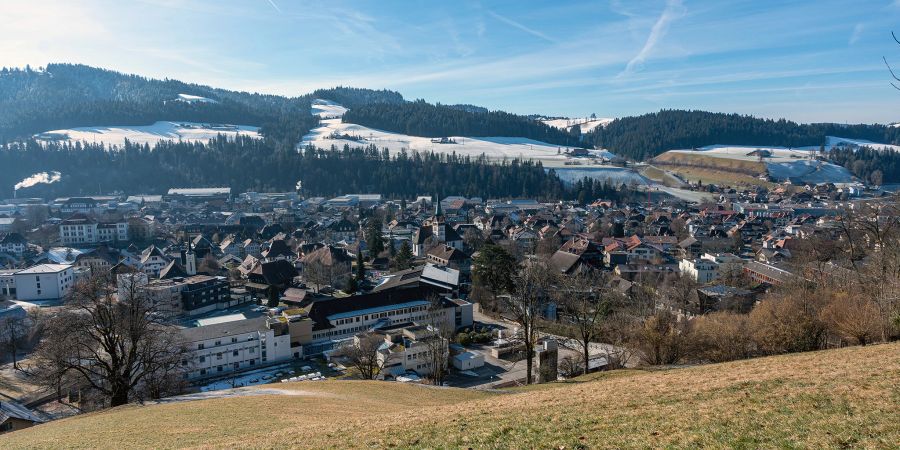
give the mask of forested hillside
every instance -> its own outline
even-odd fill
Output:
[[[900,183],[900,152],[888,149],[875,149],[864,147],[859,149],[851,148],[836,148],[829,153],[831,160],[845,167],[858,178],[876,185]]]
[[[425,137],[468,136],[474,137],[505,136],[523,137],[559,145],[580,146],[580,137],[525,117],[500,111],[483,112],[464,106],[447,106],[439,104],[430,104],[420,100],[414,102],[387,104],[383,103],[366,105],[350,109],[343,117],[343,121],[392,132]]]
[[[838,136],[891,144],[900,141],[900,132],[897,128],[878,125],[800,124],[785,120],[763,119],[745,115],[716,113],[700,111],[664,110],[660,112],[616,119],[604,127],[598,127],[585,136],[585,142],[610,150],[622,156],[636,160],[644,160],[658,155],[667,150],[693,148],[716,144],[782,146],[786,147],[815,146],[824,145],[826,136]]]
[[[347,108],[354,108],[374,103],[379,103],[398,104],[406,102],[400,93],[388,90],[377,90],[347,87],[340,86],[335,88],[315,90],[311,95],[312,98],[318,98],[332,101],[338,103]]]
[[[81,65],[63,64],[50,64],[44,70],[18,69],[0,69],[0,141],[24,138],[42,131],[83,126],[104,125],[145,125],[161,120],[226,123],[261,126],[266,135],[282,139],[286,133],[300,137],[318,122],[309,116],[310,99],[306,96],[293,98],[230,91],[171,80],[156,80]],[[198,96],[212,101],[179,101],[179,94]]]
[[[206,144],[164,141],[153,148],[129,143],[117,151],[108,151],[103,145],[50,143],[41,145],[33,141],[0,147],[0,167],[9,168],[0,172],[0,185],[9,189],[18,181],[34,173],[51,170],[63,173],[61,182],[31,188],[19,195],[59,196],[118,191],[126,193],[162,193],[173,187],[229,186],[236,192],[293,190],[298,180],[302,181],[305,194],[329,196],[351,193],[380,193],[387,196],[411,198],[418,195],[441,192],[486,198],[507,197],[524,197],[546,199],[621,199],[628,189],[592,181],[584,181],[566,187],[553,171],[546,171],[539,163],[517,160],[497,165],[482,158],[474,159],[445,155],[401,153],[391,157],[374,147],[333,149],[328,150],[308,148],[301,152],[262,140],[243,137],[231,140],[221,137]]]

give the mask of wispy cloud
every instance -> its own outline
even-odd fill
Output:
[[[849,39],[848,44],[853,45],[858,42],[863,32],[865,27],[863,23],[857,23],[854,27]]]
[[[684,9],[681,0],[667,0],[665,8],[654,24],[641,50],[628,62],[622,75],[631,74],[638,68],[644,64],[659,42],[667,33],[670,23],[684,14]]]
[[[488,10],[487,14],[501,22],[518,29],[526,33],[551,43],[557,43],[557,40],[541,32],[509,18],[496,13],[496,12]]]
[[[270,5],[279,13],[282,13],[282,11],[278,5],[276,4],[274,0],[267,0]]]

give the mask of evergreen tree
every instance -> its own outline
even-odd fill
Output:
[[[344,289],[344,292],[348,294],[352,294],[356,292],[358,289],[359,284],[356,279],[357,278],[352,277],[348,277],[346,285]]]
[[[376,216],[372,216],[367,224],[366,237],[366,241],[370,254],[373,258],[376,257],[385,250],[383,237],[382,234],[382,223],[380,218]]]
[[[410,245],[408,240],[404,240],[401,245],[399,250],[394,260],[394,266],[396,270],[404,270],[410,268],[414,257],[412,253]]]
[[[356,280],[361,284],[365,279],[366,275],[366,271],[364,262],[362,254],[362,251],[358,251],[356,255]]]

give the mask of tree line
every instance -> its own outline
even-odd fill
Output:
[[[0,173],[0,185],[9,189],[18,181],[36,172],[55,170],[63,173],[61,182],[47,185],[38,185],[20,193],[19,196],[89,195],[105,192],[160,194],[174,187],[228,186],[237,192],[254,191],[269,192],[294,190],[300,180],[305,195],[331,196],[355,193],[376,193],[395,198],[413,198],[424,193],[443,193],[488,198],[534,198],[546,200],[580,199],[585,202],[600,198],[618,200],[629,191],[626,187],[585,179],[573,185],[564,184],[553,170],[545,170],[539,162],[515,159],[498,163],[480,157],[400,152],[394,155],[374,146],[323,149],[308,147],[299,151],[272,141],[242,137],[231,139],[221,136],[206,143],[164,141],[154,146],[128,142],[113,152],[102,144],[52,142],[43,144],[33,141],[0,145],[0,165],[9,169]]]
[[[345,122],[357,124],[373,128],[416,136],[431,137],[463,136],[482,137],[523,137],[558,145],[573,146],[581,146],[580,137],[529,118],[501,111],[492,111],[488,112],[463,106],[447,106],[439,104],[430,104],[421,99],[413,102],[388,104],[384,103],[373,103],[350,109],[343,117]]]
[[[604,127],[596,127],[584,137],[585,142],[601,148],[607,148],[619,155],[635,160],[646,160],[668,150],[694,148],[717,144],[750,145],[795,147],[804,146],[822,146],[827,136],[837,136],[886,143],[897,143],[900,139],[900,129],[881,125],[847,125],[827,123],[801,124],[783,119],[776,120],[759,118],[747,115],[679,110],[663,110],[653,113],[617,119]]]
[[[832,161],[846,168],[857,177],[867,182],[877,185],[892,183],[900,183],[900,152],[890,149],[876,149],[868,147],[857,148],[851,147],[836,147],[829,152],[829,156]]]

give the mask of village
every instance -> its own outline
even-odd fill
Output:
[[[7,199],[0,207],[0,334],[4,358],[0,430],[7,431],[93,409],[86,381],[60,375],[55,390],[49,389],[40,364],[54,334],[43,332],[45,320],[80,295],[79,286],[88,285],[117,301],[140,299],[157,322],[173,330],[176,362],[163,370],[166,389],[139,395],[140,400],[201,392],[214,397],[220,390],[283,381],[320,381],[332,378],[357,378],[481,389],[493,389],[563,379],[594,371],[654,364],[678,364],[682,358],[647,354],[622,329],[599,327],[623,312],[645,319],[665,313],[672,321],[686,321],[719,312],[747,315],[770,290],[808,276],[809,243],[846,240],[849,211],[894,207],[895,199],[886,193],[814,185],[745,189],[716,189],[717,200],[699,204],[660,195],[652,201],[619,203],[607,200],[541,202],[535,199],[489,199],[426,195],[413,199],[389,199],[376,194],[350,194],[331,198],[305,197],[298,193],[232,193],[230,188],[171,188],[166,195],[97,196]],[[540,299],[523,305],[521,285],[533,274],[535,286],[545,283]],[[835,272],[849,269],[822,263],[818,269]]]

